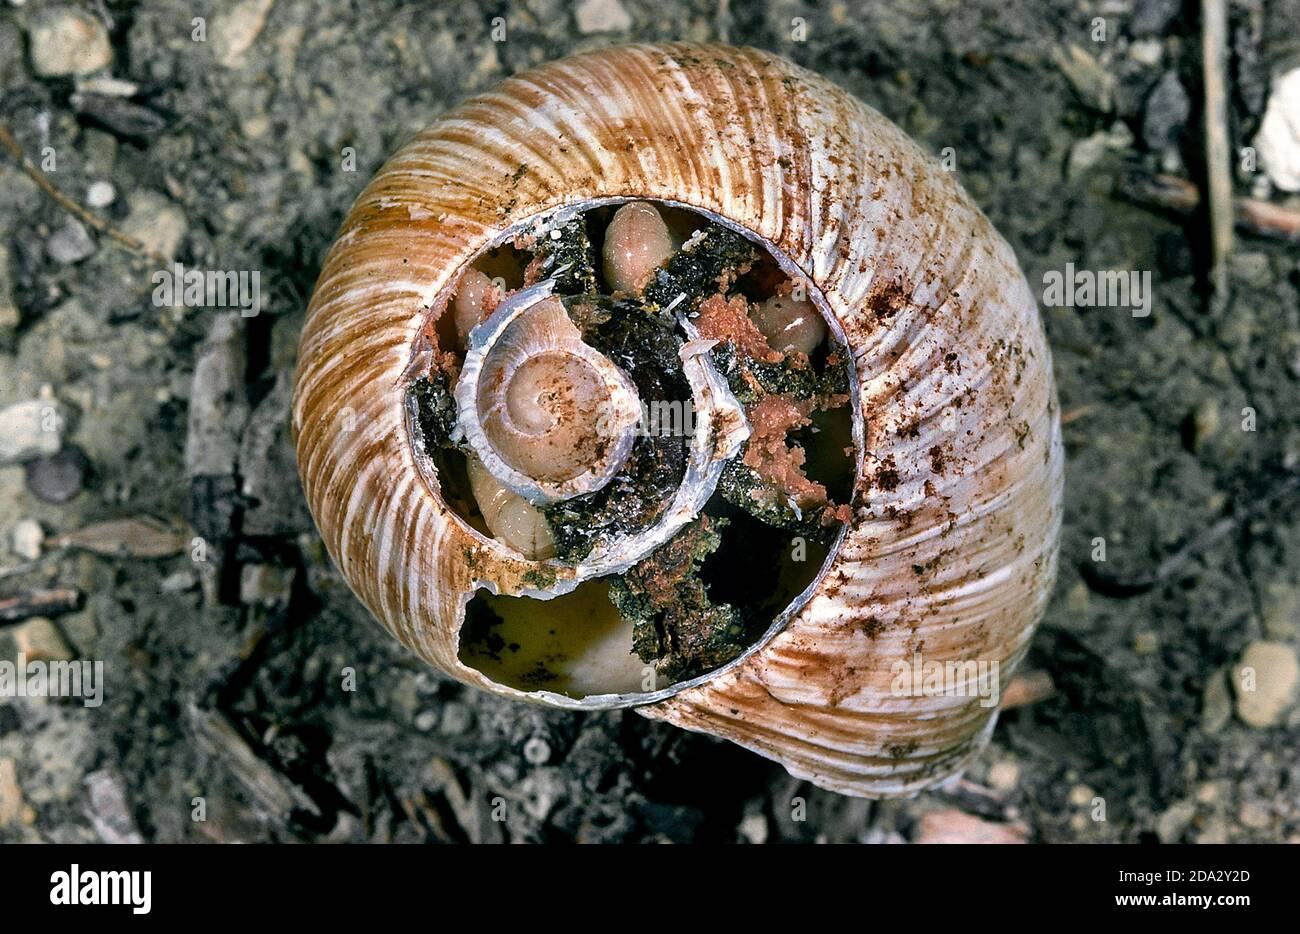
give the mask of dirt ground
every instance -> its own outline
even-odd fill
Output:
[[[260,270],[264,306],[258,316],[153,303],[155,263],[78,222],[0,152],[0,404],[7,433],[31,410],[56,419],[0,466],[0,599],[69,588],[68,599],[0,621],[0,654],[103,660],[104,703],[0,696],[0,841],[909,841],[951,834],[1049,841],[1300,841],[1300,709],[1286,690],[1300,638],[1300,528],[1294,482],[1300,458],[1300,256],[1293,244],[1242,234],[1231,259],[1228,299],[1207,300],[1205,223],[1122,196],[1135,172],[1201,179],[1199,24],[1178,0],[930,0],[873,3],[715,0],[517,0],[513,3],[280,0],[49,3],[0,0],[0,120],[58,188],[164,256],[198,268]],[[989,749],[959,784],[909,801],[867,802],[823,792],[742,749],[620,712],[578,715],[508,704],[431,672],[372,623],[327,560],[302,501],[287,433],[289,381],[307,297],[334,232],[369,176],[405,138],[459,100],[533,63],[627,39],[723,40],[771,49],[825,75],[876,107],[936,155],[950,147],[961,181],[1015,249],[1033,288],[1064,268],[1150,271],[1154,298],[1146,318],[1118,308],[1043,307],[1066,423],[1067,503],[1058,586],[1026,667],[1051,675],[1053,695],[1003,714]],[[1229,77],[1233,150],[1255,139],[1274,76],[1300,63],[1300,1],[1255,0],[1233,4]],[[1285,695],[1261,715],[1234,669],[1251,646],[1250,664]],[[1287,204],[1259,172],[1238,168],[1236,190]],[[80,38],[76,48],[40,48],[53,27]],[[1140,593],[1116,584],[1161,568]],[[354,669],[356,691],[341,690],[342,669]]]

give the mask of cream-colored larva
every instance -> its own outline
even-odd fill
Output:
[[[1050,354],[1034,299],[1011,250],[955,180],[886,118],[834,85],[768,52],[719,45],[626,45],[576,56],[515,76],[448,113],[397,152],[362,192],[324,264],[302,334],[292,417],[303,487],[327,549],[361,601],[398,640],[452,677],[509,699],[571,709],[624,708],[737,743],[828,789],[862,796],[910,795],[959,773],[990,738],[1000,693],[1025,653],[1052,588],[1061,518],[1063,457]],[[579,331],[562,337],[612,404],[588,448],[567,451],[587,467],[577,480],[529,476],[534,464],[483,461],[470,492],[454,497],[455,460],[495,443],[466,410],[494,389],[480,378],[508,324],[545,300],[557,301]],[[707,556],[716,534],[738,574],[729,602],[794,573],[808,583],[740,647],[697,669],[667,666],[644,623],[664,549]],[[635,485],[622,485],[655,433],[631,422],[664,393],[691,430],[674,443],[670,497],[650,503],[644,526],[612,536],[565,516],[606,496],[606,515],[645,506]],[[672,338],[648,364],[601,329],[652,325]],[[517,257],[523,285],[487,301],[487,255]],[[518,650],[475,654],[465,615],[499,629]],[[812,372],[844,380],[800,397],[770,377]],[[842,481],[812,479],[821,446],[846,458]],[[827,533],[806,559],[793,532]],[[535,395],[548,412],[592,412]],[[447,337],[478,324],[467,348]],[[797,282],[810,308],[783,297]],[[717,292],[702,312],[698,282]],[[668,231],[694,234],[679,247]],[[475,498],[482,516],[461,514]]]
[[[471,456],[467,461],[468,477],[472,491],[481,510],[486,524],[496,538],[529,559],[543,560],[553,557],[555,550],[553,537],[541,511],[522,497],[507,488],[488,472],[477,458]]]
[[[825,341],[827,333],[825,322],[812,302],[784,296],[773,296],[756,305],[751,313],[757,327],[764,335],[773,349],[783,352],[791,350],[811,354]]]
[[[484,273],[473,268],[466,270],[457,286],[456,292],[452,303],[457,334],[463,348],[467,342],[469,333],[482,319],[489,302],[495,298],[495,292],[492,280]]]
[[[607,228],[603,252],[605,274],[613,289],[621,292],[636,293],[641,291],[652,272],[666,261],[674,249],[670,232],[658,210],[645,202],[631,202],[620,207],[615,213]]]

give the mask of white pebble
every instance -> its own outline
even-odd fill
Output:
[[[1291,192],[1300,191],[1300,68],[1296,68],[1283,75],[1274,83],[1255,143],[1264,170],[1275,186],[1284,191]]]
[[[630,15],[618,0],[582,0],[576,5],[575,16],[579,31],[584,34],[604,32],[619,32],[629,30],[633,23]]]
[[[111,183],[104,181],[97,181],[88,186],[86,196],[87,205],[92,208],[101,209],[112,204],[116,197],[116,190]]]
[[[40,557],[45,536],[41,525],[35,520],[28,518],[19,521],[14,527],[12,535],[12,550],[15,555],[28,561],[33,561]]]
[[[36,399],[15,403],[0,411],[0,465],[13,464],[56,453],[61,445],[62,421],[53,403]]]
[[[33,16],[29,29],[29,45],[33,69],[38,76],[48,77],[84,74],[106,67],[112,60],[112,50],[104,24],[94,15],[66,6],[55,6],[38,10]]]
[[[1300,662],[1291,646],[1282,643],[1259,640],[1251,643],[1244,652],[1240,662],[1233,670],[1233,687],[1236,693],[1236,711],[1239,718],[1250,727],[1263,728],[1278,724],[1295,699],[1297,686],[1300,682]]]

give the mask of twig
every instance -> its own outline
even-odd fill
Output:
[[[1066,411],[1062,413],[1060,420],[1062,427],[1066,426],[1090,414],[1096,407],[1092,405],[1082,405]]]
[[[1056,688],[1050,673],[1043,670],[1030,670],[1014,676],[1002,693],[1000,708],[1005,710],[1028,705],[1047,699],[1055,694]]]
[[[36,559],[5,567],[0,568],[0,579],[27,574],[39,569],[47,563],[54,557],[62,554],[62,549],[48,550]]]
[[[1119,194],[1128,200],[1184,216],[1192,214],[1201,202],[1200,190],[1192,182],[1173,176],[1133,172],[1120,181]],[[1282,206],[1252,198],[1239,197],[1234,199],[1234,219],[1238,228],[1251,235],[1295,242],[1300,240],[1300,212]]]
[[[224,762],[233,778],[266,815],[285,823],[297,811],[319,816],[319,808],[306,792],[282,773],[259,757],[225,715],[218,711],[201,708],[192,703],[187,708],[188,721],[200,750]]]
[[[149,259],[162,266],[169,266],[170,260],[149,248],[139,240],[123,232],[107,221],[94,214],[60,191],[27,156],[4,124],[0,121],[0,145],[7,149],[22,169],[45,194],[61,207],[132,252]]]
[[[1233,211],[1225,72],[1227,55],[1227,0],[1202,0],[1202,59],[1203,69],[1205,150],[1212,263],[1211,281],[1217,295],[1223,296],[1227,280],[1227,260],[1233,245]]]
[[[82,593],[74,588],[53,588],[55,589],[33,591],[13,597],[0,599],[0,623],[12,623],[36,616],[47,616],[74,611],[80,607]]]

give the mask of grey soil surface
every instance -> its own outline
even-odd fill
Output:
[[[1243,235],[1236,244],[1227,302],[1205,300],[1205,224],[1128,201],[1116,193],[1134,170],[1201,178],[1199,25],[1177,0],[844,2],[657,0],[519,0],[513,3],[285,0],[0,3],[0,119],[59,189],[190,268],[260,270],[264,309],[254,318],[214,309],[155,306],[152,262],[77,223],[0,152],[0,409],[32,399],[61,422],[0,469],[0,568],[29,561],[33,519],[45,533],[42,557],[31,568],[0,572],[0,599],[61,587],[80,592],[78,605],[0,624],[0,658],[24,650],[105,662],[104,704],[0,697],[0,841],[425,841],[909,841],[940,834],[1003,834],[1038,841],[1300,841],[1300,711],[1292,694],[1264,718],[1253,714],[1234,668],[1252,643],[1278,646],[1259,675],[1282,679],[1300,641],[1300,529],[1292,483],[1300,464],[1300,267],[1296,246]],[[369,176],[406,137],[467,96],[545,59],[629,39],[720,39],[774,50],[841,83],[938,155],[950,146],[959,178],[1015,249],[1036,293],[1045,273],[1067,267],[1150,271],[1154,298],[1147,318],[1120,308],[1043,307],[1067,426],[1067,503],[1059,583],[1026,667],[1051,674],[1054,695],[1003,714],[990,747],[958,785],[908,801],[868,802],[826,793],[737,747],[620,712],[576,715],[509,704],[432,672],[372,623],[326,558],[303,503],[287,432],[289,384],[307,297],[334,232]],[[1233,147],[1255,138],[1273,74],[1297,65],[1300,2],[1263,0],[1233,5],[1230,71]],[[134,530],[125,547],[164,556],[111,554],[121,531],[90,530],[99,551],[57,547],[57,538],[119,518],[151,519],[181,534]],[[1141,594],[1117,594],[1108,581],[1142,576],[1208,529],[1221,531]],[[51,23],[83,38],[80,47],[38,48]],[[1286,200],[1243,169],[1236,190]],[[196,562],[189,541],[197,533],[210,544]],[[506,41],[492,41],[493,17],[504,17]],[[197,411],[206,436],[186,441]]]

